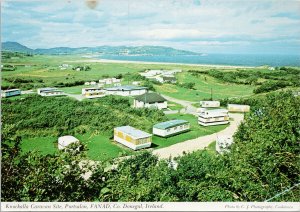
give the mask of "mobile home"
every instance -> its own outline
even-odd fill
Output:
[[[200,106],[204,108],[215,108],[220,107],[220,102],[218,101],[200,101]]]
[[[5,90],[1,91],[1,97],[5,97],[4,98],[8,97],[21,95],[21,90],[19,89],[8,89],[10,90]]]
[[[101,88],[82,88],[82,95],[86,97],[87,98],[93,98],[102,97],[106,95],[106,91]]]
[[[114,140],[134,150],[142,149],[143,148],[147,148],[151,146],[152,140],[152,134],[147,133],[143,131],[137,129],[130,126],[120,126],[122,127],[118,127],[114,128]]]
[[[248,105],[232,104],[228,104],[228,111],[231,112],[250,112],[250,106]]]
[[[64,95],[64,92],[61,90],[56,89],[58,88],[41,88],[37,90],[37,93],[42,96],[55,96]]]
[[[229,119],[228,110],[224,109],[223,109],[205,110],[205,109],[198,113],[199,117],[198,118],[198,123],[203,126],[208,126],[225,124],[229,123]]]
[[[172,120],[160,123],[159,123],[153,126],[153,134],[156,135],[163,137],[166,137],[182,133],[183,132],[188,131],[190,128],[190,124],[188,121],[184,120]]]
[[[144,72],[140,73],[140,75],[146,77],[146,78],[153,77],[157,75],[159,75],[163,73],[163,71],[161,70],[147,70]]]
[[[79,141],[78,139],[72,136],[68,135],[67,136],[63,136],[58,138],[58,149],[60,149],[60,150],[64,149],[68,146],[73,143],[78,143]]]
[[[219,153],[227,152],[229,151],[228,148],[233,142],[233,137],[228,135],[220,135],[222,136],[217,136],[216,143],[216,151]]]
[[[175,76],[171,75],[161,75],[163,76],[159,76],[155,78],[158,82],[163,83],[176,83],[177,81]]]
[[[150,108],[165,109],[168,107],[166,99],[160,95],[156,93],[146,93],[135,97],[133,104],[133,107],[136,108],[143,108],[145,107]]]
[[[129,96],[134,96],[141,95],[145,93],[146,93],[147,89],[146,87],[142,87],[130,85],[126,85],[128,86],[119,86],[115,87],[105,88],[107,95],[112,95]]]

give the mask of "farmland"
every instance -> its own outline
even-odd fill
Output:
[[[13,65],[16,67],[16,71],[4,72],[2,74],[2,86],[13,86],[12,82],[17,78],[21,78],[25,80],[33,80],[29,83],[34,88],[46,86],[53,86],[59,83],[69,83],[77,81],[97,81],[102,78],[110,76],[111,77],[118,75],[131,74],[140,72],[146,69],[177,69],[179,68],[185,71],[190,69],[203,70],[208,69],[204,67],[194,67],[186,65],[143,64],[127,63],[89,62],[85,59],[79,56],[74,55],[70,56],[59,56],[39,55],[35,55],[32,57],[27,57],[16,59],[4,59],[2,63]],[[200,78],[197,82],[197,89],[205,88],[206,90],[214,86],[219,85],[221,88],[226,86],[226,85],[210,79],[208,82],[202,82]],[[74,67],[79,65],[83,66],[83,65],[91,67],[91,71],[74,71],[70,67],[62,71],[59,67],[62,64],[68,64]],[[179,81],[188,82],[192,80],[191,76],[179,75]],[[157,89],[160,91],[166,93],[173,93],[168,91],[168,89],[172,90],[172,86],[169,88],[167,86]],[[130,83],[133,81],[129,76],[124,83]],[[248,92],[243,92],[242,93],[238,93],[235,95],[243,95]],[[79,89],[70,91],[77,93]],[[26,86],[22,83],[17,85],[20,86]],[[184,92],[186,90],[180,90]]]
[[[152,85],[157,92],[176,98],[195,102],[200,100],[213,98],[213,99],[236,98],[253,96],[255,92],[272,87],[276,88],[273,84],[283,80],[286,82],[293,82],[288,84],[284,83],[284,87],[299,87],[297,78],[299,78],[297,68],[292,72],[282,70],[270,72],[267,67],[250,68],[242,70],[239,68],[227,67],[229,68],[219,68],[216,70],[227,75],[222,78],[215,74],[206,74],[215,71],[210,67],[186,65],[158,64],[118,63],[100,62],[96,60],[88,60],[78,55],[65,55],[61,56],[47,55],[35,55],[30,57],[24,57],[9,59],[3,59],[4,64],[15,66],[15,71],[6,71],[2,72],[2,88],[21,88],[22,90],[35,89],[41,87],[55,86],[70,94],[80,94],[83,87],[87,87],[83,83],[89,81],[95,81],[107,77],[119,77],[123,78],[122,84],[130,84],[134,81],[141,81],[144,86]],[[150,81],[145,81],[138,73],[148,69],[182,69],[183,72],[176,74],[177,82],[176,84],[154,84]],[[78,66],[87,66],[91,69],[87,71],[76,71],[71,69]],[[192,90],[181,85],[190,83],[194,84]],[[238,80],[226,80],[235,74]],[[58,67],[63,64],[68,64],[68,67],[64,69]],[[277,88],[282,87],[281,83]],[[247,78],[243,78],[245,74]]]
[[[162,93],[175,98],[192,101],[198,101],[203,99],[207,99],[211,98],[211,91],[214,99],[219,99],[233,97],[242,97],[251,95],[254,88],[254,86],[243,85],[239,85],[227,83],[220,82],[220,81],[211,77],[207,77],[201,76],[196,78],[189,73],[181,73],[177,74],[179,82],[185,83],[194,82],[196,87],[192,90],[175,85],[171,84],[156,85],[155,87],[158,92]]]

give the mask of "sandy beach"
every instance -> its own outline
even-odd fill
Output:
[[[92,59],[85,59],[81,60],[81,62],[94,63],[121,63],[126,64],[130,63],[137,64],[153,64],[170,65],[189,66],[207,67],[214,68],[232,69],[233,68],[241,68],[245,69],[256,68],[253,66],[242,66],[224,65],[206,64],[197,64],[179,63],[161,62],[155,62],[137,61],[119,60],[100,59],[96,59],[94,58]],[[65,61],[68,62],[78,62],[76,61]]]

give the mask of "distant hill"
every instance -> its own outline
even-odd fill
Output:
[[[17,42],[3,42],[2,45],[2,50],[17,52],[28,53],[34,53],[34,50],[27,47]]]
[[[118,55],[141,56],[150,55],[154,56],[165,55],[201,55],[201,53],[197,53],[189,51],[182,50],[176,49],[170,47],[158,46],[139,46],[135,47],[131,46],[110,46],[88,47],[71,48],[67,47],[60,47],[45,49],[32,49],[20,44],[16,42],[2,42],[2,50],[10,51],[14,51],[26,53],[45,54],[59,55],[64,54],[93,54]]]

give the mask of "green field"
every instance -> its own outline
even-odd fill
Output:
[[[38,151],[42,154],[53,154],[57,152],[58,152],[57,143],[57,138],[53,137],[37,137],[35,138],[27,138],[22,140],[21,145],[22,151],[26,152],[31,151]]]
[[[253,95],[254,86],[233,84],[221,82],[213,77],[201,75],[200,77],[196,77],[191,75],[191,73],[183,72],[176,75],[179,83],[187,83],[191,82],[195,83],[195,89],[190,89],[184,88],[174,84],[155,85],[156,90],[161,93],[178,99],[193,101],[199,101],[205,99],[209,99],[212,95],[213,99],[220,99],[234,97],[240,97]]]
[[[170,137],[166,138],[164,138],[157,136],[153,136],[153,145],[155,149],[166,147],[178,143],[188,140],[207,135],[220,131],[226,128],[229,125],[210,126],[208,127],[200,126],[196,117],[192,115],[186,114],[169,114],[171,115],[167,115],[170,120],[175,119],[183,119],[190,122],[191,127],[190,131]]]
[[[153,85],[158,92],[175,98],[192,101],[197,101],[211,97],[211,90],[214,99],[220,99],[228,97],[241,97],[253,95],[253,90],[255,86],[226,83],[209,76],[205,75],[192,76],[192,74],[187,72],[189,70],[210,70],[210,67],[169,64],[148,64],[95,62],[95,60],[89,60],[78,55],[66,55],[62,56],[46,55],[34,55],[36,56],[16,59],[7,59],[2,62],[5,64],[11,64],[17,67],[15,71],[2,72],[2,86],[10,86],[15,78],[19,78],[27,80],[34,80],[30,83],[34,88],[49,86],[53,86],[59,83],[72,83],[76,81],[97,81],[102,78],[115,76],[119,74],[131,74],[140,72],[146,69],[181,69],[184,71],[176,75],[178,83],[187,83],[191,82],[195,83],[194,89],[188,89],[173,84]],[[64,70],[60,70],[59,65],[68,64],[74,67],[79,66],[91,66],[91,71],[76,71],[71,68]],[[80,94],[83,87],[90,87],[83,85],[82,86],[66,87],[60,88],[67,93],[74,94]],[[135,80],[130,77],[125,77],[121,84],[130,84]],[[236,69],[230,68],[219,68],[217,69],[225,72],[230,71],[236,71]],[[259,70],[263,71],[264,69],[258,68],[251,71]],[[19,84],[24,87],[27,84]],[[176,106],[171,109],[176,109]]]
[[[172,110],[179,110],[183,109],[183,106],[174,102],[168,101],[168,108]]]
[[[75,137],[79,139],[82,143],[86,145],[87,149],[87,156],[92,160],[98,160],[103,161],[126,155],[131,155],[136,152],[116,142],[109,138],[109,135],[97,135],[85,134],[81,135],[76,133]],[[167,147],[174,144],[182,142],[202,136],[214,133],[224,129],[229,125],[215,126],[205,127],[198,125],[196,116],[185,114],[173,114],[168,116],[169,119],[183,119],[189,121],[191,125],[191,130],[187,132],[167,138],[162,138],[158,136],[153,136],[152,147],[155,149]],[[57,137],[36,137],[34,138],[26,138],[22,140],[21,147],[24,152],[33,151],[38,151],[42,154],[53,154],[58,152],[57,145]]]
[[[85,134],[83,135],[73,135],[77,138],[84,144],[86,145],[87,149],[87,156],[92,160],[102,160],[102,161],[134,153],[135,152],[120,145],[115,142],[111,141],[107,135],[95,135]],[[59,151],[57,147],[57,138],[53,137],[43,137],[39,138],[24,139],[21,144],[21,147],[24,152],[33,151],[38,151],[42,154],[53,154]]]

